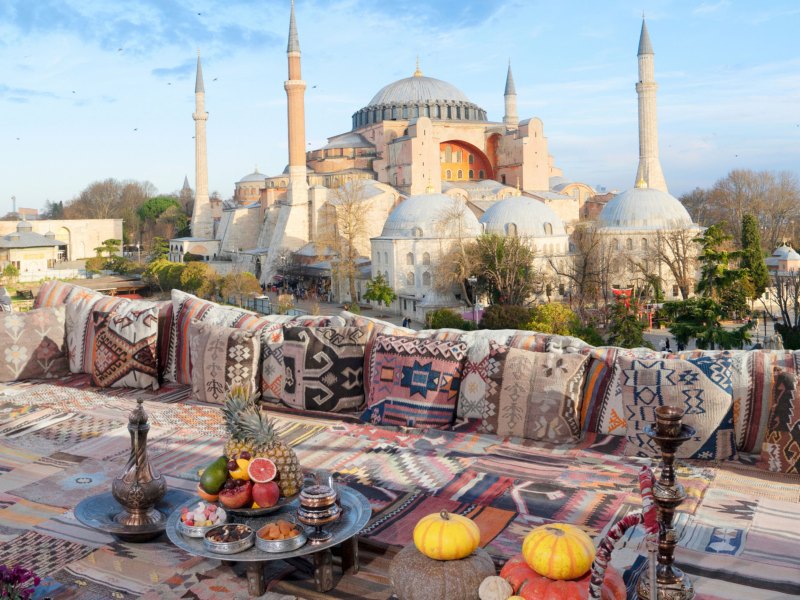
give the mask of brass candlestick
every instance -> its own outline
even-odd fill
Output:
[[[696,434],[695,429],[682,423],[683,410],[674,406],[662,406],[655,409],[656,419],[655,427],[647,426],[644,430],[660,448],[662,459],[662,467],[660,476],[653,488],[653,495],[659,523],[657,566],[657,594],[651,594],[650,583],[647,577],[640,577],[638,585],[638,597],[643,600],[691,600],[695,595],[691,581],[674,563],[674,554],[677,543],[677,534],[673,524],[675,510],[686,498],[686,492],[675,476],[674,462],[677,449]]]
[[[141,397],[130,414],[128,427],[131,437],[131,450],[129,459],[121,475],[114,480],[112,486],[112,495],[125,509],[113,517],[116,523],[132,527],[155,525],[164,522],[166,517],[153,507],[162,499],[166,492],[166,481],[149,462],[147,452],[147,435],[150,428]]]

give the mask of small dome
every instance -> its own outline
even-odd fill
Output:
[[[241,178],[237,183],[260,182],[264,182],[266,178],[265,175],[260,173],[257,168],[254,172],[247,175]]]
[[[479,222],[484,225],[486,233],[492,233],[504,236],[509,234],[510,228],[515,230],[517,236],[536,238],[560,236],[566,236],[566,232],[562,221],[553,210],[541,202],[528,197],[518,196],[513,196],[492,204],[481,217]]]
[[[52,230],[50,230],[44,234],[45,237],[49,239],[55,239],[56,235]]]
[[[800,259],[800,255],[788,244],[783,244],[777,247],[772,254],[772,256],[781,259],[787,259],[791,260]]]
[[[441,238],[445,239],[459,237],[457,223],[452,223],[443,231],[444,224],[438,224],[447,212],[453,207],[454,199],[444,194],[433,193],[411,196],[394,208],[388,217],[384,225],[381,236],[387,238]],[[461,235],[465,237],[477,237],[481,232],[481,227],[473,213],[466,208],[462,213]]]
[[[602,226],[608,228],[620,228],[638,230],[653,230],[692,226],[693,222],[688,212],[678,199],[666,192],[651,188],[641,188],[637,187],[619,194],[608,202],[602,210],[599,216],[599,220]]]
[[[27,221],[26,220],[22,220],[20,221],[19,221],[16,228],[17,232],[32,232],[32,228],[31,224]]]

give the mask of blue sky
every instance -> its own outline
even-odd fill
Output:
[[[477,0],[297,0],[296,9],[306,82],[306,130],[310,147],[323,146],[327,137],[350,130],[351,115],[387,83],[413,74],[417,54],[424,74],[453,83],[495,120],[502,120],[504,82],[508,58],[512,61],[521,118],[541,117],[555,162],[570,179],[621,190],[632,186],[637,163],[636,49],[644,10],[655,52],[661,158],[667,181],[674,195],[711,184],[734,168],[800,171],[800,44],[796,43],[800,4],[794,0],[625,1]],[[289,0],[3,0],[0,13],[0,214],[10,210],[12,194],[20,207],[73,198],[91,182],[108,177],[151,181],[162,194],[178,190],[186,174],[194,182],[194,67],[198,47],[203,55],[208,121],[209,187],[230,198],[236,180],[258,168],[262,172],[279,173],[286,165],[286,52]]]

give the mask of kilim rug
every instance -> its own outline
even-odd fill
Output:
[[[146,544],[123,544],[76,521],[72,510],[81,499],[106,490],[126,461],[130,447],[126,416],[140,396],[150,416],[150,457],[172,488],[190,491],[196,486],[198,469],[220,455],[225,430],[218,407],[187,402],[187,387],[177,385],[154,392],[92,389],[83,375],[54,383],[28,382],[0,386],[0,564],[21,563],[45,576],[40,595],[58,599],[166,599],[225,600],[248,597],[242,566],[193,557],[171,545],[165,537]],[[414,524],[421,516],[444,509],[473,518],[481,531],[482,544],[499,567],[520,549],[521,542],[533,526],[562,520],[577,524],[596,537],[625,515],[641,508],[636,473],[649,459],[623,457],[624,437],[590,434],[573,446],[556,446],[466,432],[425,431],[341,422],[309,413],[275,413],[278,434],[296,450],[303,466],[333,470],[340,481],[365,495],[372,509],[372,517],[360,536],[360,572],[342,576],[335,556],[335,589],[324,594],[316,593],[308,562],[271,562],[267,568],[269,599],[389,599],[393,593],[387,577],[390,560],[400,548],[410,543]],[[679,541],[677,561],[693,578],[700,600],[781,600],[800,597],[800,477],[761,472],[744,461],[718,464],[695,462],[680,465],[678,473],[689,497],[675,518]],[[611,562],[624,573],[631,591],[644,564],[644,538],[636,528],[621,540]]]

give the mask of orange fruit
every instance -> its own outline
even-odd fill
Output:
[[[197,494],[204,500],[208,502],[216,502],[219,498],[217,494],[211,494],[205,491],[199,483],[197,489]]]

